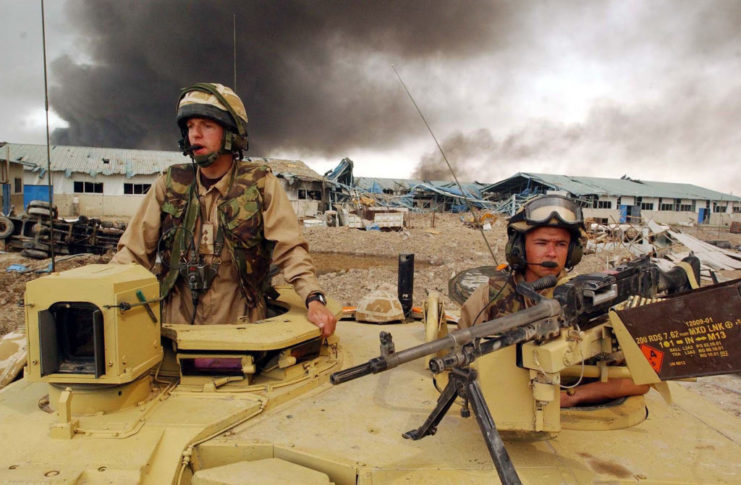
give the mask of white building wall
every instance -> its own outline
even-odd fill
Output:
[[[55,203],[57,206],[61,217],[70,217],[81,214],[90,217],[120,219],[126,221],[135,214],[145,195],[127,195],[113,196],[102,194],[59,194],[55,196]],[[74,204],[76,198],[78,209],[79,214],[75,214]]]
[[[647,210],[641,210],[641,218],[644,223],[650,220],[662,224],[675,224],[698,223],[698,214],[695,212],[661,211],[655,210],[651,211]]]
[[[145,195],[141,194],[124,194],[124,183],[153,185],[159,174],[145,175],[137,175],[128,179],[123,175],[104,175],[100,174],[94,177],[86,174],[76,173],[71,177],[67,177],[61,172],[55,172],[52,176],[52,183],[54,187],[54,201],[58,208],[61,217],[71,217],[81,214],[89,217],[121,219],[127,220],[135,214]],[[286,179],[278,178],[287,194],[292,206],[298,217],[312,217],[318,213],[321,201],[306,199],[299,199],[298,190],[322,190],[321,182],[298,181],[291,185],[287,183]],[[103,193],[74,193],[74,182],[103,183]],[[24,184],[39,185],[45,185],[47,181],[46,176],[40,179],[38,173],[24,171]]]
[[[652,203],[653,205],[653,209],[651,210],[658,210],[659,198],[655,197],[643,197],[642,199],[642,203]],[[643,211],[642,209],[642,213],[643,215]]]
[[[600,196],[598,200],[603,202],[607,201],[611,202],[611,206],[610,209],[612,210],[616,210],[617,208],[617,197],[611,196]]]
[[[299,199],[299,190],[317,190],[321,191],[322,187],[321,182],[298,181],[289,186],[287,179],[279,178],[279,180],[286,193],[294,211],[299,218],[314,217],[319,213],[319,207],[320,201],[308,199]]]
[[[644,223],[651,220],[661,224],[697,224],[699,213],[697,212],[660,211],[656,210],[651,211],[647,210],[641,210],[641,218]],[[583,212],[585,218],[606,219],[608,223],[618,223],[620,219],[620,210],[584,208]],[[735,213],[731,214],[723,213],[715,213],[710,216],[709,226],[729,226],[731,222],[736,221],[741,222],[741,213]]]
[[[714,226],[718,226],[725,227],[730,226],[730,222],[741,222],[741,213],[730,213],[732,214],[724,213],[713,213],[710,217],[709,225]]]
[[[619,210],[615,209],[602,209],[584,208],[583,211],[584,218],[606,219],[608,224],[614,223],[618,223],[620,219],[620,214]],[[615,202],[613,200],[613,207],[615,206]]]
[[[621,199],[620,204],[622,205],[626,205],[631,206],[635,204],[635,198],[632,196],[623,196],[619,199]]]
[[[129,178],[122,175],[99,175],[95,177],[85,174],[76,173],[71,177],[67,177],[61,172],[54,172],[52,176],[52,180],[55,204],[58,208],[61,217],[72,217],[77,213],[91,217],[99,217],[128,219],[133,216],[144,198],[144,194],[124,194],[124,183],[143,184],[153,184],[159,174],[145,175],[139,175]],[[74,182],[103,183],[103,193],[74,193]],[[46,185],[47,181],[46,176],[40,178],[39,173],[25,171],[24,176],[24,184],[35,185]],[[77,212],[74,206],[75,199],[77,199]]]

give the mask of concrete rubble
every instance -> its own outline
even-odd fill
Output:
[[[702,240],[678,229],[649,220],[646,224],[614,224],[608,225],[590,224],[588,228],[588,239],[585,252],[588,254],[614,250],[621,247],[626,249],[634,256],[653,255],[657,263],[667,269],[687,256],[691,252],[701,260],[701,273],[703,280],[712,281],[716,279],[721,281],[725,278],[717,276],[717,271],[741,270],[741,251],[719,247]]]

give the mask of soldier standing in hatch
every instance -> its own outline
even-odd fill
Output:
[[[584,224],[581,208],[569,198],[558,195],[548,195],[531,199],[508,222],[507,229],[508,239],[505,254],[512,271],[500,273],[475,291],[462,306],[459,327],[464,328],[525,309],[533,303],[515,292],[515,286],[521,282],[532,282],[546,276],[553,275],[560,279],[566,276],[566,268],[570,269],[580,262],[583,251]],[[582,403],[595,403],[626,396],[645,394],[650,387],[646,385],[635,385],[630,378],[584,384],[561,392],[561,407],[570,407]],[[553,286],[538,292],[549,299],[553,294]]]
[[[320,328],[324,337],[334,333],[336,318],[328,309],[295,214],[281,185],[267,166],[241,160],[242,152],[247,149],[247,116],[242,101],[230,88],[214,83],[198,83],[182,90],[177,109],[177,122],[182,134],[181,147],[194,163],[171,166],[154,184],[120,240],[112,262],[122,264],[134,262],[151,269],[159,252],[163,268],[160,278],[161,294],[164,298],[163,319],[169,323],[213,324],[235,323],[242,317],[255,321],[266,317],[266,298],[271,290],[269,268],[272,260],[281,268],[285,277],[306,302],[309,320]]]

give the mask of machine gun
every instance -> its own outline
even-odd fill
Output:
[[[604,324],[609,309],[635,295],[648,299],[654,299],[659,293],[674,294],[697,288],[699,279],[699,260],[691,255],[669,272],[662,271],[646,257],[620,266],[608,273],[597,273],[574,277],[554,289],[552,299],[545,298],[537,292],[556,285],[556,277],[550,276],[531,283],[519,283],[516,292],[536,303],[530,308],[467,328],[457,330],[436,340],[396,352],[391,334],[381,331],[380,340],[381,355],[365,363],[332,374],[331,383],[339,384],[373,373],[383,372],[410,361],[445,350],[451,350],[447,355],[430,359],[429,368],[435,374],[450,370],[447,384],[440,396],[436,407],[421,427],[404,433],[403,437],[416,440],[435,433],[436,428],[457,397],[463,398],[462,416],[470,416],[469,405],[473,410],[502,483],[520,483],[496,426],[479,381],[479,371],[470,365],[481,357],[489,357],[494,351],[517,346],[517,352],[505,357],[507,369],[502,369],[502,359],[494,365],[494,374],[527,370],[518,387],[532,394],[532,419],[533,426],[527,431],[546,432],[560,430],[558,394],[560,370],[595,356],[608,353],[612,348],[612,334],[597,326]],[[508,393],[517,394],[516,390],[510,387]]]

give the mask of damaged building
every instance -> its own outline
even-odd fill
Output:
[[[473,183],[462,184],[463,193],[453,181],[433,181],[371,177],[353,177],[354,162],[345,157],[335,169],[326,173],[325,178],[330,186],[329,197],[332,203],[345,201],[363,196],[372,198],[378,205],[386,207],[401,207],[411,210],[445,212],[467,210],[466,199],[477,208],[489,208],[492,204],[482,198],[482,190],[487,184]]]
[[[304,161],[262,158],[246,158],[247,161],[262,162],[268,165],[281,182],[296,213],[299,218],[312,217],[328,209],[328,204],[325,185],[323,177],[306,165]]]
[[[696,223],[722,226],[734,221],[741,221],[741,198],[690,184],[659,182],[635,179],[625,176],[617,179],[520,172],[502,181],[487,186],[482,189],[483,197],[511,211],[518,206],[518,201],[540,194],[559,192],[580,200],[584,208],[585,216],[606,223],[620,223],[652,220],[664,224],[681,224]]]
[[[266,158],[246,158],[251,161],[267,164],[281,182],[296,213],[301,218],[310,218],[346,203],[382,208],[395,207],[405,211],[457,212],[467,210],[467,205],[511,215],[524,200],[540,193],[559,192],[580,200],[587,216],[601,222],[632,222],[652,220],[664,224],[682,224],[695,223],[725,226],[741,221],[741,198],[690,184],[649,181],[626,177],[615,179],[520,172],[497,183],[465,183],[461,189],[454,182],[366,177],[354,177],[354,162],[347,157],[322,177],[301,161]],[[49,150],[55,203],[61,216],[86,215],[92,217],[128,218],[133,215],[156,178],[172,164],[187,163],[188,159],[179,152],[63,146],[51,146]],[[0,183],[3,188],[3,211],[7,213],[12,205],[20,212],[31,200],[48,200],[47,169],[47,147],[42,145],[4,143],[0,147]]]
[[[179,152],[66,146],[50,146],[52,184],[54,188],[54,202],[58,208],[60,216],[71,216],[82,214],[93,217],[131,217],[140,205],[141,200],[159,175],[171,165],[190,161]],[[259,158],[249,160],[268,165],[278,177],[286,191],[294,209],[299,216],[312,216],[326,208],[323,178],[300,161]],[[18,199],[17,211],[26,206],[30,200],[48,200],[47,163],[47,149],[45,145],[18,144],[7,143],[0,150],[0,162],[22,166],[22,198]]]

